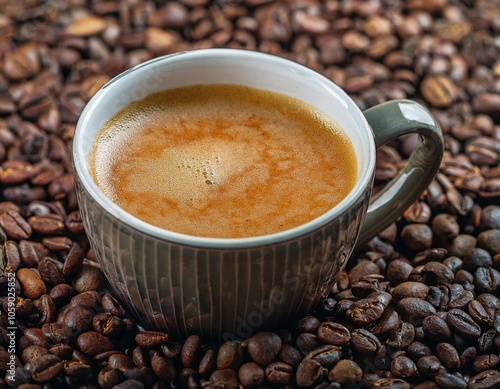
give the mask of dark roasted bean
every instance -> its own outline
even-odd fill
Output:
[[[348,344],[351,338],[349,330],[344,326],[338,323],[332,322],[323,322],[317,330],[317,338],[326,343],[338,346],[342,346]]]
[[[173,364],[170,360],[165,357],[160,355],[158,352],[154,352],[154,353],[151,359],[151,368],[158,378],[165,380],[171,381],[175,379],[177,375],[177,373]]]
[[[347,310],[346,314],[348,319],[359,325],[367,325],[372,323],[379,319],[385,310],[391,299],[391,294],[384,292],[374,292],[366,298],[352,304]]]
[[[238,373],[238,377],[240,381],[244,387],[253,388],[257,388],[262,386],[265,377],[265,373],[264,369],[260,367],[257,363],[253,362],[249,362],[244,364],[239,368]]]
[[[356,330],[352,331],[351,336],[351,342],[354,348],[360,352],[364,354],[373,354],[381,347],[381,343],[379,339],[373,334],[369,331],[361,328]]]
[[[437,383],[439,387],[447,389],[465,389],[467,386],[467,382],[461,377],[457,375],[443,372],[444,373],[438,373],[434,378],[435,382]]]
[[[94,356],[105,351],[109,351],[113,349],[113,345],[111,341],[106,337],[98,333],[93,331],[89,331],[82,334],[78,336],[77,343],[79,349],[85,354],[90,356]]]
[[[310,359],[314,360],[319,363],[322,367],[330,368],[336,364],[339,360],[341,356],[341,350],[339,347],[332,345],[324,345],[326,346],[321,346],[307,353],[304,359]]]
[[[497,387],[500,383],[500,371],[496,370],[486,370],[470,378],[469,383],[468,381],[467,387],[471,389],[492,389]]]
[[[13,211],[9,211],[0,214],[0,225],[9,237],[13,239],[28,239],[32,232],[32,228],[17,212]]]
[[[454,371],[458,370],[460,367],[460,358],[458,352],[455,347],[448,343],[440,343],[436,345],[436,355],[444,366],[449,370]]]
[[[423,320],[428,316],[436,313],[436,310],[428,301],[413,297],[404,298],[398,302],[396,310],[401,314],[402,319],[415,325],[421,325]]]
[[[297,368],[295,377],[297,385],[300,387],[306,387],[311,386],[319,380],[326,372],[319,362],[312,359],[304,359]]]
[[[333,382],[338,382],[345,385],[351,384],[360,380],[362,376],[363,372],[359,365],[355,361],[345,359],[340,361],[333,367],[328,374],[328,378]]]
[[[306,316],[298,321],[295,329],[300,332],[313,332],[317,331],[321,323],[320,323],[319,319],[313,316]]]
[[[268,382],[269,382],[273,385],[279,386],[280,385],[287,385],[291,380],[293,376],[293,368],[289,365],[285,363],[281,362],[273,362],[266,367],[265,372],[266,377]]]
[[[435,340],[445,340],[449,338],[451,334],[450,328],[449,327],[445,320],[437,315],[429,315],[423,319],[422,324],[423,329],[425,333],[430,339]]]
[[[63,365],[63,361],[58,357],[50,354],[46,354],[35,360],[28,362],[25,367],[30,371],[31,371],[32,377],[35,382],[43,383],[48,382],[52,380],[60,374],[64,369]]]
[[[124,330],[125,326],[121,319],[109,313],[102,312],[94,316],[92,320],[92,324],[94,331],[111,338],[115,338],[121,335]]]
[[[242,346],[247,348],[247,350],[251,358],[256,362],[262,365],[267,365],[276,360],[282,346],[282,341],[276,334],[268,332],[260,332],[243,342]]]
[[[480,336],[481,332],[480,326],[472,319],[472,317],[463,311],[457,309],[453,309],[448,312],[446,319],[447,324],[449,325],[451,329],[456,331],[460,334],[464,336],[469,337],[476,338]]]
[[[228,341],[221,345],[218,352],[216,364],[218,369],[224,369],[228,368],[232,369],[236,371],[241,366],[243,359],[243,349],[240,341]]]
[[[140,347],[151,348],[162,345],[168,341],[168,336],[166,333],[150,331],[143,331],[135,334],[135,341]]]

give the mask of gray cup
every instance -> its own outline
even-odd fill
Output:
[[[443,154],[443,140],[439,126],[427,109],[414,102],[406,100],[392,101],[362,112],[347,94],[325,77],[303,66],[285,59],[262,53],[230,49],[208,49],[170,55],[152,60],[127,71],[107,83],[91,100],[82,113],[75,132],[73,153],[77,194],[84,225],[92,247],[114,291],[145,328],[167,331],[175,338],[183,338],[193,333],[226,340],[248,337],[261,328],[282,326],[290,319],[309,312],[328,294],[355,247],[356,242],[365,243],[397,218],[416,200],[435,175]],[[288,95],[305,101],[331,117],[343,127],[354,147],[358,163],[358,178],[353,189],[338,205],[319,217],[293,229],[263,236],[229,239],[197,237],[180,234],[153,226],[130,215],[102,194],[89,173],[88,157],[96,135],[105,122],[130,102],[166,89],[197,84],[218,84],[222,83],[245,85]],[[407,165],[385,189],[372,198],[376,148],[399,136],[417,132],[422,140],[411,156]]]

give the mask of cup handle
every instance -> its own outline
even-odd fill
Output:
[[[394,100],[376,106],[366,110],[364,114],[374,134],[375,144],[377,148],[402,135],[416,133],[420,135],[420,142],[410,156],[406,165],[390,183],[380,192],[371,198],[366,217],[361,229],[356,246],[359,248],[392,223],[411,205],[415,202],[430,183],[438,170],[443,156],[444,146],[443,136],[440,127],[428,109],[417,103],[409,100]]]

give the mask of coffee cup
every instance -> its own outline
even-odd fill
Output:
[[[356,247],[367,242],[399,217],[424,191],[438,170],[443,154],[443,138],[438,124],[426,108],[411,100],[398,100],[384,103],[362,112],[348,95],[330,80],[308,68],[286,59],[263,53],[232,49],[204,49],[169,55],[151,60],[126,71],[103,86],[87,104],[78,122],[73,142],[73,159],[77,196],[84,225],[91,246],[113,290],[144,327],[169,332],[174,339],[196,334],[225,340],[247,338],[260,329],[281,326],[291,319],[311,312],[322,298],[328,294]],[[93,178],[89,166],[89,157],[100,129],[117,113],[133,102],[164,90],[202,84],[233,84],[266,90],[299,99],[335,120],[343,130],[352,144],[357,159],[357,177],[351,190],[339,203],[319,216],[300,225],[286,230],[255,236],[227,238],[188,235],[150,224],[124,210],[103,193]],[[400,136],[417,133],[421,139],[405,166],[383,190],[372,196],[377,148]],[[284,191],[283,196],[294,196]]]

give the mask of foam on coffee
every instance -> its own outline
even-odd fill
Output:
[[[236,85],[197,85],[160,92],[131,104],[108,121],[99,133],[90,156],[90,168],[96,182],[105,195],[131,214],[151,224],[174,231],[197,236],[230,238],[262,235],[292,228],[318,217],[341,201],[352,188],[356,179],[356,161],[353,148],[345,133],[334,121],[312,107],[298,100],[274,93]]]

